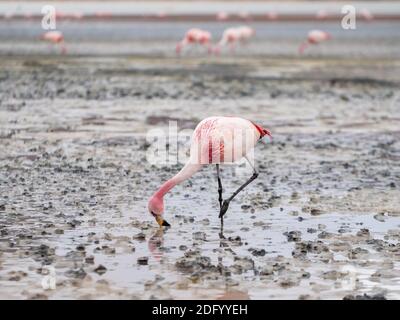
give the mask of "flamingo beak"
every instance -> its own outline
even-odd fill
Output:
[[[153,217],[154,215],[156,221],[159,225],[160,227],[164,226],[165,227],[169,227],[171,226],[167,221],[163,219],[161,215],[159,215],[153,214]]]

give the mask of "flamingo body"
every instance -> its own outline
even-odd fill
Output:
[[[54,43],[59,43],[64,41],[64,37],[62,33],[59,31],[49,31],[45,33],[41,36],[42,40],[48,41]]]
[[[177,54],[181,54],[180,53],[185,46],[193,44],[199,44],[207,47],[209,52],[210,52],[211,45],[210,43],[212,36],[210,32],[197,28],[193,28],[188,30],[185,34],[184,38],[177,44],[176,49]]]
[[[190,161],[193,163],[210,164],[225,163],[232,163],[236,162],[246,155],[255,146],[256,142],[260,139],[262,132],[260,133],[256,126],[248,120],[237,117],[211,117],[203,120],[198,124],[193,133],[190,154]]]
[[[46,31],[41,37],[42,40],[52,43],[56,45],[60,46],[61,51],[62,55],[66,53],[66,49],[64,41],[64,36],[62,32],[58,31]]]
[[[255,34],[255,30],[253,28],[246,26],[240,26],[238,27],[233,27],[225,29],[222,35],[221,39],[218,43],[215,49],[215,54],[219,54],[222,47],[229,44],[232,52],[237,42],[245,43],[251,39]]]
[[[299,50],[299,54],[303,54],[305,49],[311,44],[315,45],[328,40],[332,38],[332,36],[327,32],[319,30],[310,30],[307,36],[307,40],[300,45]]]

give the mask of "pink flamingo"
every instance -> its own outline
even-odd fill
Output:
[[[361,15],[366,21],[370,21],[374,20],[374,16],[372,14],[368,9],[364,8],[363,10],[362,8],[360,15],[361,13]]]
[[[318,30],[312,30],[308,33],[307,40],[302,43],[299,48],[299,53],[303,55],[304,51],[309,45],[314,44],[318,44],[321,42],[328,40],[332,38],[330,34],[324,31]]]
[[[206,164],[215,164],[217,171],[218,188],[220,211],[219,216],[222,226],[224,213],[228,210],[229,204],[233,198],[258,176],[258,172],[253,164],[249,159],[249,152],[255,147],[256,143],[266,135],[271,136],[270,131],[248,120],[238,117],[211,117],[203,120],[198,124],[194,131],[191,139],[190,154],[189,160],[181,170],[173,177],[167,181],[153,194],[148,203],[148,209],[151,215],[153,215],[160,226],[171,226],[163,219],[164,205],[164,197],[172,188],[188,179]],[[253,175],[242,185],[227,199],[223,201],[222,194],[222,185],[220,177],[220,164],[237,162],[244,157],[253,169]]]
[[[271,11],[266,14],[268,15],[266,15],[268,20],[276,20],[278,19],[278,15],[275,11]]]
[[[158,13],[157,11],[156,17],[160,19],[165,19],[167,16],[167,12],[163,11],[159,11]]]
[[[80,20],[84,18],[84,14],[81,12],[76,12],[72,14],[71,15],[71,16],[73,19]]]
[[[247,43],[251,37],[252,38],[255,34],[255,30],[253,28],[246,26],[241,26],[239,27],[229,28],[224,31],[221,39],[216,46],[214,50],[215,54],[219,54],[222,46],[229,45],[230,47],[231,52],[233,52],[237,43],[240,42],[243,44]]]
[[[323,9],[319,10],[316,14],[316,19],[321,20],[326,20],[328,17],[328,12],[326,10]]]
[[[60,46],[61,50],[61,53],[64,54],[66,53],[66,49],[64,41],[64,37],[62,33],[63,32],[57,31],[47,31],[49,32],[45,32],[41,37],[42,40],[55,44]]]
[[[210,43],[212,36],[210,32],[201,29],[195,28],[193,28],[188,30],[185,34],[184,38],[177,44],[176,49],[176,54],[180,54],[182,50],[185,46],[195,44],[199,44],[206,47],[208,49],[208,53],[211,53],[211,43]]]
[[[251,15],[246,11],[243,11],[239,13],[238,16],[242,19],[247,21],[251,19]]]
[[[226,12],[222,11],[220,12],[218,12],[216,16],[216,19],[219,21],[224,21],[228,20],[229,16]]]

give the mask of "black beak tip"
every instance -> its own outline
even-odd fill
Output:
[[[168,222],[164,220],[162,224],[162,226],[169,227],[171,226]]]

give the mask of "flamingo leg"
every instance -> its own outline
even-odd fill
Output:
[[[218,192],[219,196],[218,201],[219,199],[220,211],[222,208],[223,199],[222,196],[222,192],[223,192],[221,179],[220,176],[220,169],[219,164],[216,164],[217,171],[218,187]],[[221,220],[221,228],[220,237],[224,238],[223,235],[223,216],[220,215],[219,217]]]
[[[219,216],[222,220],[225,213],[226,213],[229,207],[230,201],[232,201],[240,191],[241,191],[254,180],[258,177],[259,173],[247,157],[245,157],[246,159],[252,167],[253,169],[253,175],[242,185],[227,199],[223,201],[222,207],[221,207]]]
[[[222,184],[220,176],[220,171],[219,164],[216,164],[217,172],[218,186],[218,190],[219,198],[218,198],[220,206],[220,210],[222,207],[222,200],[223,202],[222,194],[223,190],[222,188]]]

